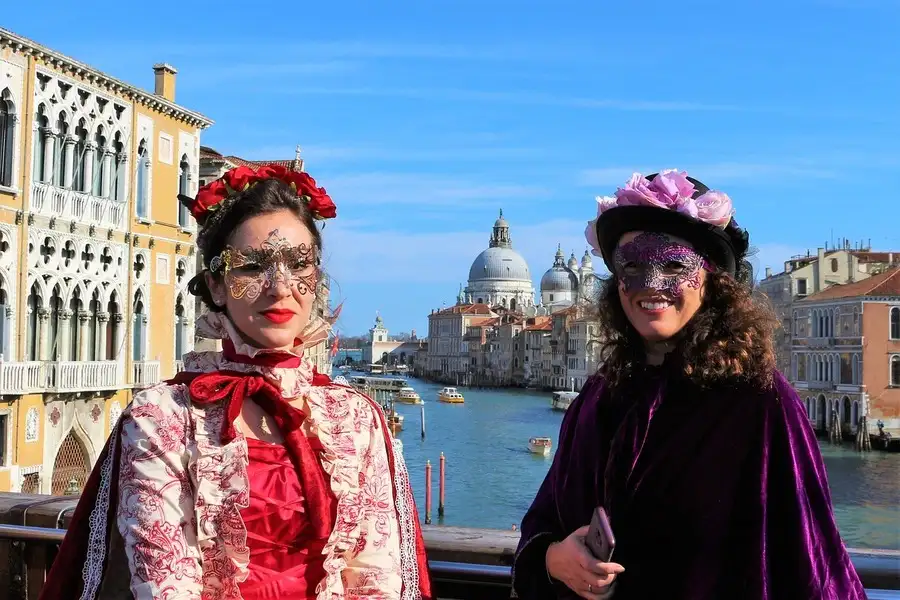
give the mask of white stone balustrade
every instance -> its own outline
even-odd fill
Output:
[[[50,217],[55,217],[67,220],[75,220],[81,223],[116,229],[124,228],[125,203],[107,198],[100,198],[87,193],[58,187],[42,182],[32,182],[31,208],[33,212]]]
[[[21,394],[41,391],[45,389],[47,382],[46,363],[40,361],[24,362],[8,362],[0,361],[0,394]]]
[[[160,361],[137,361],[133,363],[132,383],[134,387],[148,387],[159,383],[160,379]]]
[[[48,389],[62,392],[71,391],[89,391],[115,389],[125,387],[120,374],[120,364],[116,361],[62,361],[46,363],[49,370],[48,383]]]

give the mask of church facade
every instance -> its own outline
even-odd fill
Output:
[[[590,254],[587,250],[579,263],[573,252],[567,262],[560,246],[551,265],[541,278],[537,298],[528,263],[513,247],[510,225],[501,211],[493,226],[487,248],[477,255],[470,268],[467,284],[461,287],[455,305],[430,313],[427,350],[417,374],[437,381],[466,385],[531,386],[555,389],[570,385],[580,386],[597,365],[599,344],[580,339],[595,329],[584,324],[591,318],[591,305],[596,302],[602,280],[594,271]],[[548,331],[552,323],[556,324],[551,335]]]

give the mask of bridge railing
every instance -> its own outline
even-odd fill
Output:
[[[36,600],[77,502],[77,497],[62,497],[0,493],[0,597],[12,600]],[[518,532],[439,526],[425,526],[423,530],[436,597],[443,599],[490,600],[509,599],[511,592],[511,566],[519,536]],[[900,600],[900,552],[888,551],[851,550],[851,558],[872,600]]]

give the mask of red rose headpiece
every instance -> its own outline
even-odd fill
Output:
[[[231,205],[236,194],[246,190],[261,180],[273,178],[280,180],[290,186],[301,200],[305,202],[315,219],[322,220],[336,217],[336,207],[324,188],[317,187],[315,180],[307,173],[294,171],[278,165],[265,165],[255,169],[246,166],[242,166],[229,170],[220,178],[205,185],[199,189],[195,199],[179,194],[178,199],[191,213],[201,228],[205,228],[211,222],[219,218]]]

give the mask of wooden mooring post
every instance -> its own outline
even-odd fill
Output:
[[[439,466],[439,506],[438,510],[439,518],[443,518],[445,513],[445,469],[446,461],[444,453],[441,451]]]
[[[863,415],[859,420],[856,441],[856,449],[861,452],[871,451],[871,438],[868,431],[868,423],[867,416]]]
[[[430,461],[426,461],[425,474],[425,485],[426,489],[425,492],[426,496],[425,505],[425,524],[431,524],[432,520],[431,518],[432,500],[432,467]]]

